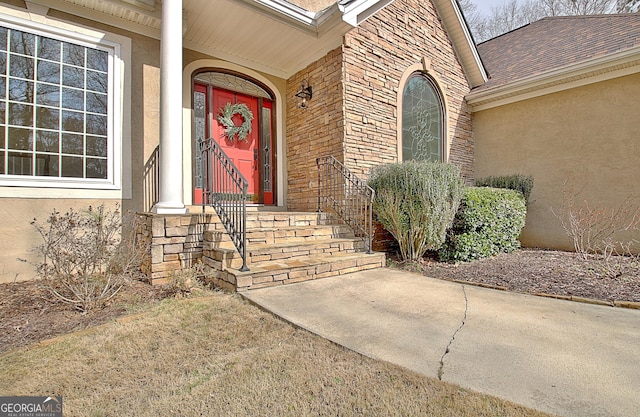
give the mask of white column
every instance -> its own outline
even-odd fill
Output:
[[[182,0],[163,0],[162,6],[161,48],[160,67],[160,99],[159,192],[159,200],[153,211],[160,214],[181,214],[187,212],[183,199],[182,104],[182,4]]]

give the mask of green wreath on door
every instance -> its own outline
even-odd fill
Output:
[[[229,141],[233,142],[236,136],[241,140],[247,142],[247,138],[252,130],[252,121],[254,117],[251,111],[246,104],[238,103],[234,104],[228,103],[221,109],[217,118],[218,122],[225,128],[223,135],[226,136]],[[244,120],[241,126],[236,126],[232,119],[238,113]]]

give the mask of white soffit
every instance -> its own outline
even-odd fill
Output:
[[[145,3],[152,0],[133,0],[129,1],[121,0],[30,0],[31,3],[39,4],[49,8],[49,14],[53,10],[58,10],[70,14],[127,30],[147,36],[159,39],[161,23],[161,11],[159,6],[151,10],[150,6],[140,7]]]
[[[640,72],[640,47],[635,47],[616,53],[566,66],[528,77],[504,85],[472,92],[465,97],[473,112],[480,111],[524,100],[573,88],[604,81]]]
[[[267,9],[264,2],[257,8],[243,0],[226,1],[190,0],[189,5],[188,23],[184,36],[183,43],[185,47],[274,75],[285,79],[341,44],[343,35],[351,28],[339,20],[327,23],[333,26],[326,32],[319,35],[315,21],[305,21],[306,15],[297,10],[289,10],[296,13],[283,14],[272,9]],[[194,13],[191,9],[195,4],[199,13]],[[272,14],[278,15],[277,20]]]
[[[356,0],[347,2],[344,6],[337,3],[317,13],[310,12],[283,0],[183,0],[185,22],[183,44],[186,48],[286,79],[332,50],[340,46],[344,35],[354,26],[394,0]],[[157,39],[160,39],[161,17],[161,2],[152,0],[29,0],[35,3],[57,10],[117,27]]]

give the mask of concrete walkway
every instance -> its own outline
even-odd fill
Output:
[[[243,295],[260,306],[301,327],[365,355],[395,363],[434,378],[441,376],[442,380],[557,415],[582,417],[595,416],[635,417],[640,415],[640,311],[585,304],[498,291],[427,278],[420,275],[388,269],[379,269],[301,283],[249,291]]]

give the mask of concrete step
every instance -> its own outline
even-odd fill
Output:
[[[368,254],[359,252],[351,253],[340,252],[331,254],[303,257],[292,259],[284,259],[276,261],[264,262],[254,266],[248,271],[243,272],[233,268],[228,268],[224,270],[220,270],[209,264],[209,258],[205,257],[205,265],[216,286],[237,291],[242,291],[270,286],[280,285],[345,274],[369,269],[373,269],[385,266],[385,253],[378,253]]]

